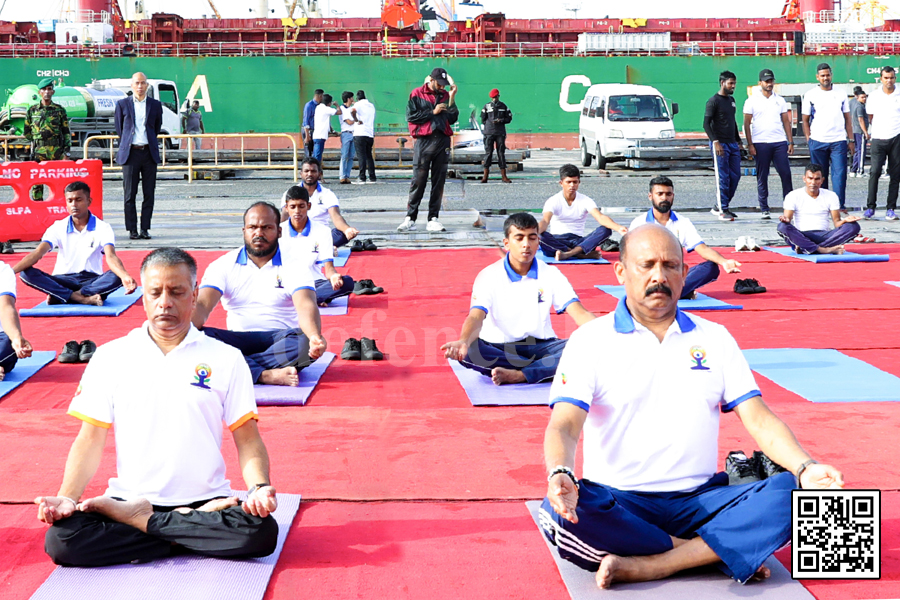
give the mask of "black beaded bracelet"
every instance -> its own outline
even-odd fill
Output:
[[[556,474],[566,474],[570,478],[577,489],[580,487],[577,479],[574,473],[570,468],[563,466],[558,466],[552,470],[548,476],[548,483]]]

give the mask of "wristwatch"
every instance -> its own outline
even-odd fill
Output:
[[[254,492],[263,487],[266,487],[272,485],[268,483],[258,483],[251,487],[248,491],[248,496],[252,495]]]

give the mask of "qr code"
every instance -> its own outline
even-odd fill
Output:
[[[792,495],[792,577],[796,579],[880,579],[880,490],[830,490],[793,490]]]

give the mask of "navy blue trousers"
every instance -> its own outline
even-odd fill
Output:
[[[821,247],[831,247],[847,243],[856,237],[860,232],[859,222],[845,223],[838,227],[829,231],[801,231],[792,224],[779,222],[777,229],[782,238],[799,253],[808,254],[814,254]]]
[[[586,236],[579,236],[573,233],[555,235],[546,231],[540,235],[540,245],[544,254],[550,257],[554,257],[557,250],[565,252],[577,246],[582,247],[582,252],[586,254],[594,250],[604,241],[609,238],[612,232],[610,229],[604,226],[599,226]]]
[[[713,150],[713,155],[717,163],[718,173],[718,182],[721,204],[721,209],[727,209],[737,189],[741,176],[741,157],[740,148],[737,143],[725,143],[721,145],[723,149],[723,155],[718,157]],[[710,143],[710,149],[712,150],[714,144]]]
[[[12,346],[11,341],[7,334],[0,330],[0,368],[1,366],[6,374],[10,373],[15,366],[18,360],[16,353]]]
[[[768,180],[770,169],[770,165],[774,163],[775,169],[780,177],[782,186],[782,199],[793,190],[793,185],[788,154],[788,145],[786,141],[777,143],[758,143],[754,144],[756,151],[757,185],[759,206],[762,211],[769,211],[768,200]]]
[[[855,151],[852,157],[851,172],[862,174],[864,171],[864,159],[868,142],[862,133],[854,133]]]
[[[298,328],[266,331],[235,331],[206,327],[202,330],[206,335],[238,349],[242,352],[251,372],[253,382],[257,383],[263,371],[293,366],[300,370],[313,362],[309,357],[309,339]]]
[[[688,273],[684,281],[684,287],[682,291],[681,299],[689,298],[697,289],[707,284],[717,280],[721,270],[717,264],[710,261],[706,261],[690,268]]]
[[[78,291],[85,296],[90,296],[98,294],[105,300],[108,295],[123,285],[120,279],[113,271],[106,271],[101,275],[88,271],[77,273],[58,275],[50,275],[34,267],[30,267],[20,273],[20,278],[23,283],[49,295],[48,304],[62,304],[69,303],[72,291]]]
[[[550,379],[554,376],[562,353],[568,340],[564,339],[550,339],[544,340],[534,339],[504,344],[486,342],[479,338],[476,347],[470,347],[466,357],[459,364],[490,377],[492,368],[498,367],[522,371],[528,383],[536,383]]]
[[[810,139],[808,144],[812,163],[822,165],[824,172],[823,187],[831,190],[838,194],[841,209],[845,208],[845,202],[848,158],[848,144],[846,140],[829,143],[823,143]],[[829,174],[832,180],[832,185],[829,185]],[[874,142],[872,149],[874,161]]]
[[[331,229],[333,244],[335,248],[346,245],[349,241],[346,237],[343,232],[335,228]]]
[[[342,276],[343,281],[342,286],[339,290],[334,290],[330,282],[326,279],[320,279],[315,281],[317,304],[326,304],[337,298],[348,295],[353,291],[355,282],[350,276]]]
[[[721,570],[739,582],[745,583],[770,555],[791,540],[791,492],[797,483],[792,473],[785,472],[755,483],[729,487],[726,473],[718,473],[696,490],[689,492],[644,492],[624,491],[581,479],[577,509],[578,524],[573,524],[559,516],[545,499],[540,510],[541,527],[548,539],[557,546],[561,557],[586,570],[597,571],[601,560],[607,554],[626,556],[656,555],[671,550],[673,544],[670,536],[682,539],[701,537],[722,560],[718,565]]]

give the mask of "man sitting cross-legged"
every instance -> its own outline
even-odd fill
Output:
[[[308,191],[310,205],[308,216],[312,221],[330,229],[334,247],[340,247],[345,245],[360,233],[357,229],[348,225],[340,211],[340,203],[336,195],[329,189],[321,185],[322,169],[319,161],[314,158],[307,158],[302,161],[300,174],[302,186]],[[281,207],[282,211],[281,220],[285,221],[289,218],[286,210],[287,195],[286,191],[282,197]],[[331,223],[335,225],[331,229]]]
[[[195,326],[207,335],[241,350],[249,366],[253,382],[259,384],[299,386],[299,371],[321,356],[327,347],[321,332],[321,322],[316,300],[313,280],[306,265],[295,265],[283,259],[279,246],[279,210],[269,202],[257,202],[244,212],[244,247],[224,254],[208,266],[202,279],[197,305],[192,319]],[[227,330],[203,326],[220,298],[227,313]]]
[[[249,371],[239,352],[198,332],[191,324],[191,314],[197,300],[196,263],[188,253],[171,247],[152,251],[143,261],[141,273],[146,324],[99,348],[89,364],[69,408],[69,413],[83,422],[69,452],[62,483],[56,496],[37,497],[38,518],[51,526],[45,537],[45,550],[55,563],[68,566],[90,567],[160,559],[184,551],[223,558],[265,557],[276,549],[278,526],[271,514],[277,507],[275,489],[270,485],[268,456],[257,427],[257,410]],[[114,424],[117,472],[103,496],[79,500],[99,466],[107,435]],[[233,498],[222,453],[223,421],[231,431],[240,461],[243,478],[250,491],[245,503]]]
[[[569,282],[556,267],[547,264],[535,257],[538,247],[538,225],[536,219],[529,213],[517,213],[508,217],[504,224],[504,246],[507,251],[506,257],[482,270],[474,282],[470,311],[464,323],[459,340],[441,346],[447,358],[458,360],[464,366],[491,377],[494,384],[521,383],[537,383],[553,377],[561,354],[567,340],[557,338],[550,322],[551,305],[558,314],[567,313],[579,326],[593,319],[594,315],[582,306]]]
[[[16,306],[16,280],[15,273],[6,263],[0,262],[0,381],[2,381],[7,373],[11,372],[19,358],[25,358],[31,356],[33,350],[31,344],[24,338]]]
[[[542,219],[539,223],[540,245],[545,255],[553,257],[559,261],[572,259],[599,258],[598,246],[610,236],[613,230],[624,235],[628,230],[601,212],[592,198],[578,192],[580,181],[580,171],[576,165],[565,164],[559,170],[562,191],[548,199],[544,204]],[[586,219],[589,214],[598,222],[599,227],[586,236],[584,234]]]
[[[808,164],[804,174],[804,188],[792,191],[785,197],[783,206],[784,211],[777,229],[782,238],[799,253],[808,254],[843,254],[844,244],[851,241],[860,233],[859,216],[849,216],[841,217],[839,198],[837,194],[827,189],[823,189],[823,168],[816,164]]]
[[[550,392],[551,415],[544,439],[545,464],[549,473],[547,495],[540,510],[540,526],[563,558],[584,569],[595,571],[598,587],[607,588],[614,582],[658,580],[685,569],[714,564],[740,583],[770,575],[762,562],[791,539],[791,492],[798,482],[802,488],[843,488],[843,475],[832,466],[818,464],[803,450],[790,430],[764,403],[750,369],[737,344],[725,327],[678,310],[677,303],[687,270],[678,238],[664,228],[651,223],[632,230],[623,238],[614,272],[627,291],[614,312],[585,325],[572,335],[560,361]],[[719,413],[734,411],[762,451],[778,464],[791,470],[751,484],[729,486],[728,475],[717,471]],[[580,434],[584,434],[583,479],[574,476],[576,449]]]
[[[22,282],[48,295],[47,304],[84,304],[101,306],[108,295],[124,285],[128,294],[132,293],[137,286],[134,280],[128,273],[115,251],[115,236],[111,226],[90,213],[91,198],[89,185],[76,180],[65,187],[66,206],[70,217],[54,222],[46,231],[37,247],[14,266],[14,271],[20,274]],[[33,266],[46,254],[54,248],[58,249],[56,263],[51,276]],[[102,258],[104,254],[110,270],[104,273],[102,269]]]

